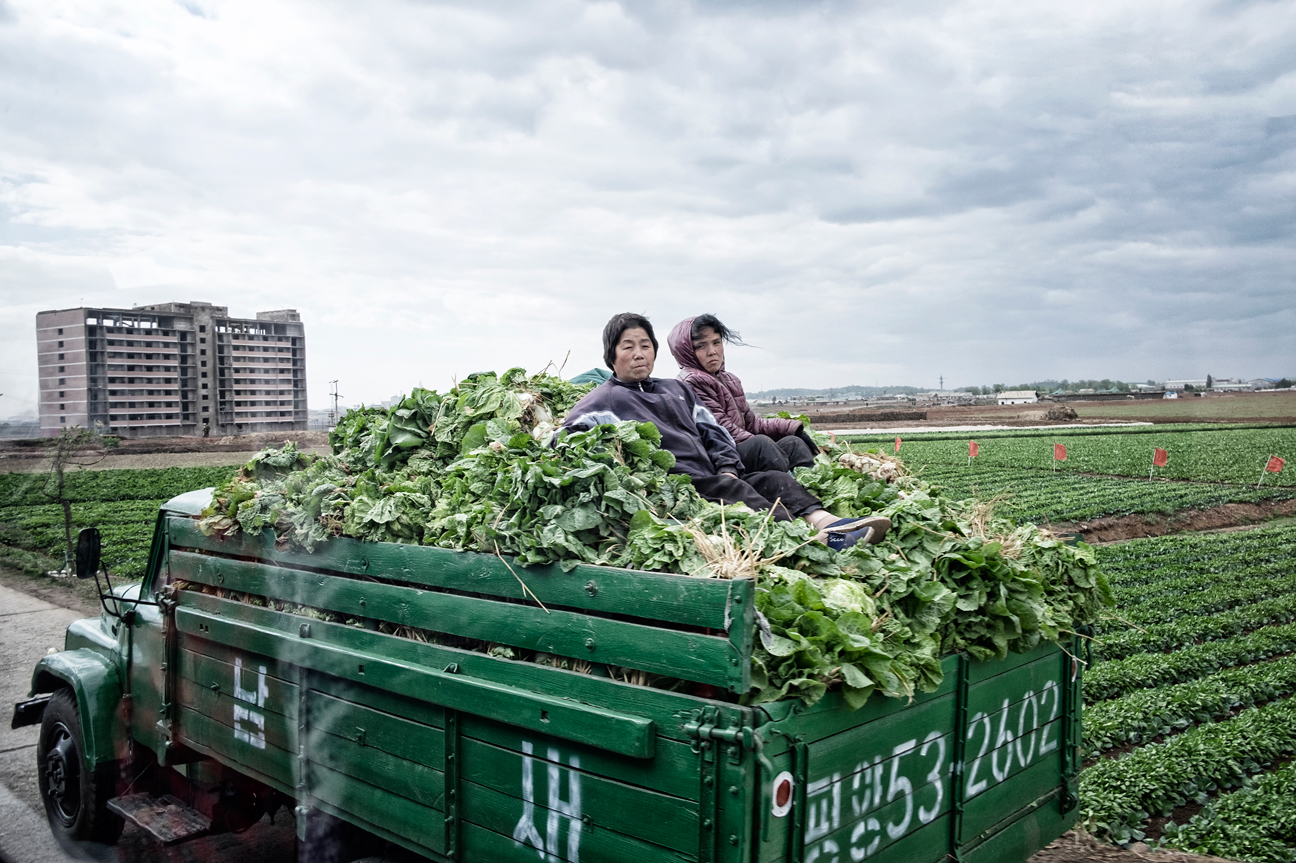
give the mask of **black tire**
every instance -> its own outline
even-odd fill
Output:
[[[121,834],[124,821],[106,808],[114,789],[114,771],[111,765],[104,765],[92,773],[85,769],[83,737],[75,696],[65,687],[55,692],[46,706],[41,725],[37,753],[38,785],[52,831],[57,838],[73,841],[93,841],[113,845]]]

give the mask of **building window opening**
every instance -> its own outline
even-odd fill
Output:
[[[65,333],[64,332],[63,328],[58,328],[57,333],[58,335],[62,335]]]
[[[61,424],[66,424],[66,417],[61,415],[60,420]]]
[[[58,341],[58,345],[59,349],[64,347],[64,343],[63,339]]]

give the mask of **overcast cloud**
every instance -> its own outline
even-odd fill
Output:
[[[36,407],[34,314],[41,309],[202,299],[226,305],[237,315],[295,306],[307,325],[311,407],[324,407],[329,380],[338,378],[345,402],[377,401],[418,384],[439,388],[472,371],[567,361],[568,374],[600,364],[599,329],[614,311],[646,311],[663,336],[680,317],[712,310],[757,347],[730,349],[730,366],[750,388],[888,383],[947,387],[1048,378],[1276,377],[1296,370],[1296,4],[1289,2],[672,2],[342,3],[224,0],[114,3],[0,0],[0,417]],[[668,354],[656,373],[676,373]]]

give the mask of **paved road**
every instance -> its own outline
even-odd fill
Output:
[[[86,859],[119,863],[189,863],[288,863],[294,859],[295,838],[292,819],[281,812],[274,826],[266,819],[243,834],[200,838],[173,848],[162,848],[140,830],[129,824],[117,846],[90,845],[63,850],[52,839],[38,794],[35,753],[39,727],[9,729],[13,702],[27,698],[32,667],[51,648],[62,648],[64,631],[69,622],[84,615],[0,585],[0,859],[7,863],[61,863],[68,860]]]

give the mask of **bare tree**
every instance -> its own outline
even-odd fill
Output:
[[[63,510],[64,518],[65,540],[64,567],[68,567],[74,545],[71,537],[73,533],[71,503],[65,492],[65,469],[67,465],[87,467],[100,461],[105,457],[101,455],[91,461],[83,461],[73,460],[76,454],[95,439],[94,432],[77,426],[73,426],[62,431],[55,444],[51,468],[41,489],[42,493],[59,503]],[[54,491],[49,489],[53,481]]]

